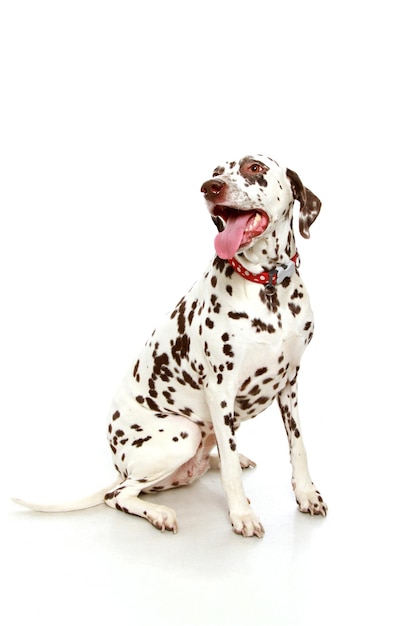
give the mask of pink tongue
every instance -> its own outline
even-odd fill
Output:
[[[216,236],[214,243],[216,251],[219,257],[226,260],[232,258],[239,248],[243,239],[243,235],[249,221],[252,216],[252,212],[247,211],[245,212],[235,213],[230,215],[225,225],[225,229]]]

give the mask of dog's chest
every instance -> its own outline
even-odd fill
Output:
[[[310,340],[313,332],[313,318],[308,295],[297,271],[293,276],[274,288],[268,289],[236,277],[231,280],[215,273],[207,274],[181,305],[186,309],[193,306],[198,318],[193,328],[210,363],[217,368],[233,371],[240,384],[249,376],[253,376],[256,370],[266,368],[272,378],[283,374],[285,370],[298,365],[305,347]],[[190,305],[190,301],[196,302],[202,306]]]
[[[270,405],[289,380],[294,379],[303,353],[313,334],[313,316],[306,290],[298,275],[293,279],[273,290],[261,290],[257,296],[256,289],[248,290],[248,298],[237,298],[237,294],[224,308],[221,322],[226,324],[229,346],[234,355],[234,375],[237,381],[237,389],[235,403],[235,414],[240,420],[247,419],[261,412]],[[216,351],[216,356],[220,362],[220,356]]]

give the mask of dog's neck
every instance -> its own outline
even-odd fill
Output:
[[[263,270],[271,270],[277,265],[287,263],[296,253],[296,244],[292,226],[292,218],[289,222],[285,221],[274,225],[265,238],[260,239],[250,248],[235,255],[238,261],[244,265],[251,271],[257,273]]]

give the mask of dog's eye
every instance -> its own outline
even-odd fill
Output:
[[[213,172],[212,177],[216,177],[221,175],[224,173],[225,169],[223,166],[219,166],[215,168]]]
[[[264,167],[261,165],[257,163],[252,163],[249,168],[253,173],[260,173],[264,172]]]

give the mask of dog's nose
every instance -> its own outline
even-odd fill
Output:
[[[201,192],[205,195],[206,199],[215,202],[217,202],[224,191],[226,187],[226,183],[222,179],[218,178],[214,178],[204,182],[201,188]]]

